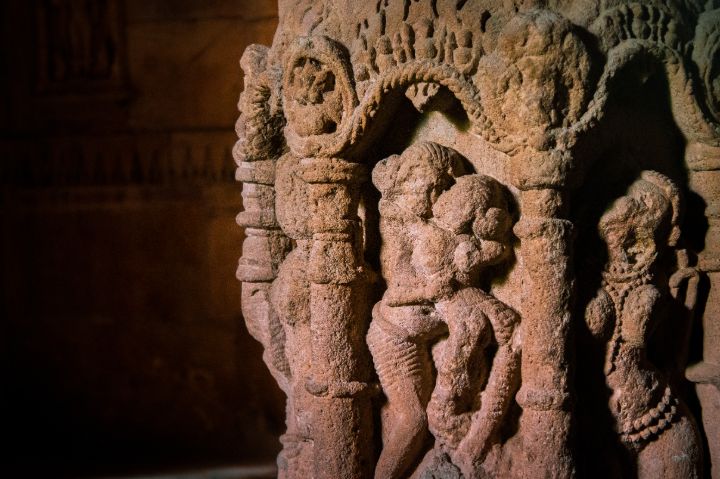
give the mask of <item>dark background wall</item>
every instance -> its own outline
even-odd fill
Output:
[[[2,423],[7,467],[23,470],[25,477],[100,474],[217,463],[271,463],[279,447],[276,437],[283,431],[283,398],[262,364],[260,346],[248,336],[240,314],[240,286],[233,276],[241,250],[242,232],[233,219],[241,207],[240,186],[233,181],[234,167],[230,154],[242,75],[237,63],[247,43],[270,43],[278,19],[274,0],[7,0],[1,2],[0,99],[0,259],[1,269],[0,340]]]

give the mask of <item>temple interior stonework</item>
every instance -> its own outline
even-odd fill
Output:
[[[371,0],[279,0],[279,23],[272,42],[247,46],[240,61],[245,74],[234,154],[245,207],[237,218],[246,235],[236,277],[242,282],[242,312],[249,332],[263,347],[263,361],[286,397],[286,427],[277,461],[279,478],[355,479],[564,478],[720,478],[720,2],[713,0]]]

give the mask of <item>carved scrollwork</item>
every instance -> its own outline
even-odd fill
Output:
[[[483,124],[484,120],[477,91],[473,84],[453,67],[442,63],[412,60],[405,63],[394,64],[368,85],[362,101],[358,106],[353,84],[349,77],[345,77],[347,81],[340,82],[343,100],[341,109],[339,102],[313,106],[309,111],[316,110],[308,119],[301,115],[297,117],[307,124],[317,124],[311,134],[302,136],[292,129],[292,117],[303,110],[290,105],[289,121],[288,144],[299,155],[335,156],[355,145],[366,136],[374,120],[379,114],[385,98],[396,92],[404,92],[408,87],[421,83],[430,83],[445,87],[458,98],[474,125]],[[331,70],[349,74],[349,70],[339,55],[334,58],[335,67]],[[286,79],[295,76],[286,73]],[[300,58],[299,53],[291,58]],[[329,128],[333,131],[320,132]],[[307,76],[307,67],[303,67]]]
[[[607,52],[607,60],[596,91],[587,111],[573,129],[577,135],[587,131],[599,122],[606,109],[606,103],[612,96],[614,90],[622,88],[623,82],[641,81],[661,71],[670,84],[670,98],[678,126],[688,138],[710,144],[716,144],[720,135],[720,126],[705,115],[692,86],[693,78],[688,68],[688,57],[691,50],[707,90],[708,101],[712,102],[712,74],[706,69],[717,63],[712,61],[712,39],[708,44],[706,40],[712,38],[712,34],[706,35],[712,28],[712,12],[707,12],[700,16],[696,32],[696,49],[689,48],[691,41],[691,29],[688,25],[689,20],[671,6],[653,5],[634,2],[605,10],[588,28],[601,40],[603,49]]]

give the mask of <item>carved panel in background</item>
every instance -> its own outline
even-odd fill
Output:
[[[89,187],[162,186],[199,183],[231,183],[234,177],[229,141],[233,136],[224,131],[213,132],[185,132],[168,135],[164,134],[108,135],[101,138],[81,136],[73,138],[61,138],[30,144],[24,141],[5,140],[0,146],[6,157],[0,168],[0,184],[17,190],[67,189]]]
[[[57,93],[86,93],[93,90],[106,91],[120,89],[126,86],[127,78],[127,67],[125,59],[125,43],[122,4],[122,0],[36,0],[37,30],[37,74],[37,87],[40,92]]]

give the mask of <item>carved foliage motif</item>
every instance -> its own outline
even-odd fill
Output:
[[[591,462],[581,460],[595,442],[585,442],[589,423],[618,445],[607,450],[622,477],[702,477],[705,463],[717,474],[718,442],[708,434],[720,419],[709,406],[719,393],[698,388],[699,404],[683,375],[689,354],[690,330],[709,320],[693,321],[702,274],[715,279],[713,249],[684,249],[680,197],[695,194],[714,204],[717,164],[710,157],[720,144],[717,121],[717,11],[709,4],[603,2],[594,18],[576,14],[584,2],[548,2],[546,9],[531,8],[530,2],[423,1],[378,1],[367,5],[338,2],[281,2],[281,25],[273,47],[249,46],[241,62],[246,75],[235,155],[246,210],[237,219],[247,232],[237,276],[243,281],[243,313],[249,330],[265,347],[265,362],[287,395],[287,429],[278,461],[280,477],[362,478],[593,477]],[[687,142],[688,176],[678,174],[681,157],[665,148],[656,159],[641,138],[635,143],[617,135],[618,144],[644,158],[624,190],[618,190],[612,176],[588,176],[604,151],[615,147],[607,136],[622,112],[644,114],[643,98],[625,106],[620,86],[624,81],[659,89],[652,94],[668,95],[677,144]],[[573,203],[585,186],[607,186],[615,199],[594,225],[603,246],[589,253],[606,263],[596,274],[573,263],[575,224],[586,222]],[[702,372],[690,375],[701,384],[716,384],[715,354],[706,345]],[[432,121],[439,114],[451,120],[452,136]],[[590,284],[596,288],[587,303],[574,306]],[[719,224],[711,221],[706,237],[715,238]],[[619,171],[626,166],[622,158],[607,161]],[[674,320],[664,313],[663,304],[673,304]],[[669,128],[656,117],[646,116],[647,122]],[[698,254],[705,268],[693,267]],[[711,292],[706,304],[719,301]]]

